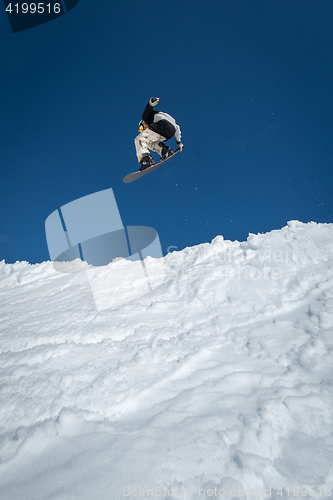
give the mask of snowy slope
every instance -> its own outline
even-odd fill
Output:
[[[291,221],[285,228],[265,234],[251,235],[244,243],[225,241],[219,235],[212,242],[169,254],[164,259],[166,281],[148,295],[114,308],[98,311],[88,282],[83,275],[57,273],[50,262],[34,265],[26,263],[0,264],[0,500],[118,500],[126,498],[267,498],[330,498],[333,494],[333,400],[333,225]],[[110,273],[123,262],[114,262],[103,273]]]

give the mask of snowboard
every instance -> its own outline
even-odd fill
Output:
[[[179,152],[179,148],[177,148],[173,155],[172,155],[168,158],[158,163],[153,165],[142,171],[138,171],[131,173],[124,177],[123,182],[125,183],[129,183],[134,181],[141,177],[142,177],[151,172],[155,170],[167,162],[171,159]]]

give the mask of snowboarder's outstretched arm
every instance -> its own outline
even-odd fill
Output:
[[[159,98],[156,98],[152,97],[149,101],[144,111],[142,116],[142,120],[148,124],[150,124],[153,120],[153,115],[157,112],[152,108],[158,104],[159,100]]]
[[[181,142],[181,133],[180,128],[178,124],[175,124],[175,137],[177,144],[180,144]]]

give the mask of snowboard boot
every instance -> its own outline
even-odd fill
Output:
[[[146,153],[147,154],[143,154],[142,157],[141,162],[140,160],[141,168],[138,170],[140,171],[144,170],[150,167],[155,163],[151,155]]]
[[[160,160],[163,161],[165,160],[174,154],[173,150],[167,146],[162,142],[160,142],[159,145],[162,149]]]

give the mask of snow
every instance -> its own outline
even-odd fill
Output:
[[[171,253],[162,259],[145,259],[151,269],[164,267],[164,282],[148,293],[130,302],[131,287],[119,284],[119,293],[128,295],[128,301],[99,311],[86,273],[63,274],[55,271],[51,262],[34,265],[23,262],[12,264],[0,263],[0,500],[118,500],[126,498],[200,499],[205,498],[330,498],[333,494],[333,400],[332,396],[333,326],[333,225],[290,221],[286,227],[263,234],[250,234],[246,242],[226,241],[220,235],[211,242]],[[100,270],[106,283],[112,273],[127,268],[121,259]]]

